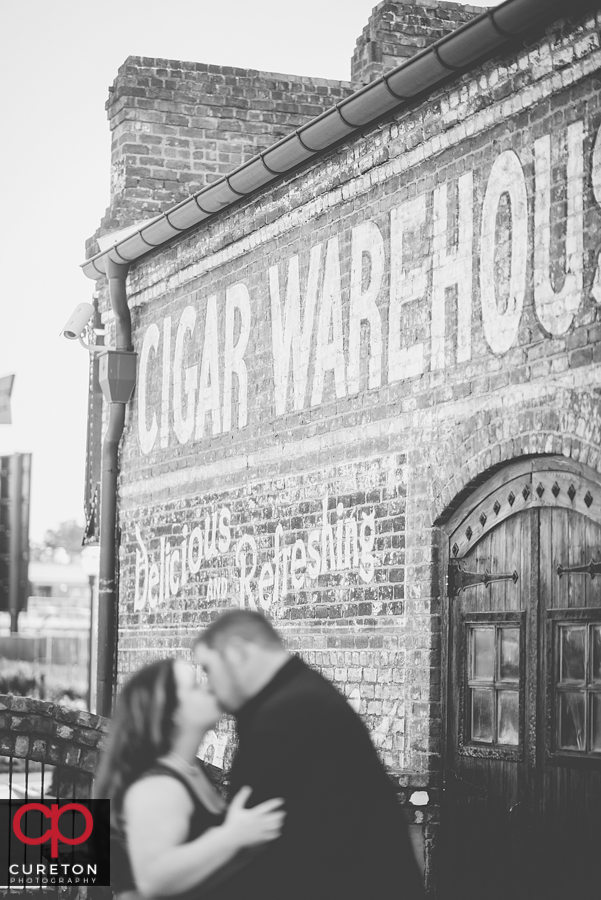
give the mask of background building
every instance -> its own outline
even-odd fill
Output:
[[[125,419],[118,486],[119,572],[116,650],[118,680],[157,655],[187,653],[192,635],[232,603],[264,611],[280,628],[289,646],[333,680],[362,714],[419,832],[431,896],[527,896],[576,896],[596,868],[601,792],[601,600],[598,557],[601,520],[600,318],[601,146],[599,15],[596,4],[567,5],[509,0],[487,16],[450,2],[380,3],[358,42],[350,84],[161,60],[129,58],[117,77],[107,106],[114,136],[113,200],[83,270],[98,281],[100,309],[112,342],[114,322],[104,272],[131,310],[131,343],[138,354],[136,390]],[[226,727],[206,750],[214,761],[228,756]],[[115,327],[126,358],[130,335],[121,304]]]

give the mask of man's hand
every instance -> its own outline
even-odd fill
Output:
[[[228,809],[223,827],[227,829],[232,839],[240,849],[260,845],[274,840],[280,836],[286,814],[282,807],[284,802],[283,798],[274,798],[247,809],[246,804],[252,792],[251,787],[245,786],[240,789],[233,799]]]

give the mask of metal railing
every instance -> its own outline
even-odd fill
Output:
[[[34,662],[41,662],[48,665],[54,664],[86,667],[88,662],[89,631],[67,633],[55,631],[45,631],[44,634],[22,634],[0,635],[0,656],[7,660]]]
[[[5,695],[0,697],[0,798],[5,809],[0,817],[0,855],[10,853],[12,863],[24,864],[31,881],[21,876],[16,883],[0,883],[0,898],[27,900],[110,900],[112,893],[110,888],[44,884],[43,878],[37,879],[38,865],[47,868],[51,861],[49,842],[27,845],[17,840],[11,826],[14,814],[22,801],[47,805],[61,801],[92,799],[93,781],[99,744],[105,729],[105,721],[87,712],[34,699]],[[72,861],[76,847],[59,844],[59,865]],[[60,819],[62,835],[69,836],[69,830],[74,828],[75,813],[65,813]],[[40,817],[42,812],[26,813]]]
[[[0,799],[32,800],[58,799],[62,800],[82,798],[86,799],[92,796],[93,786],[93,774],[60,766],[54,766],[27,758],[23,759],[9,756],[0,758]]]

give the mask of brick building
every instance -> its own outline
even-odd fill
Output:
[[[520,895],[567,896],[593,872],[601,795],[601,600],[599,550],[601,531],[601,262],[601,59],[598,5],[509,0],[486,16],[480,9],[436,0],[384,2],[375,7],[353,55],[351,83],[130,57],[118,74],[108,105],[113,136],[113,199],[83,270],[97,280],[102,317],[114,328],[105,273],[126,289],[138,383],[126,413],[118,485],[119,579],[116,654],[118,680],[156,655],[187,653],[191,636],[227,605],[263,610],[281,630],[289,646],[334,681],[363,715],[419,834],[430,896]],[[225,727],[207,749],[214,762],[229,754]]]

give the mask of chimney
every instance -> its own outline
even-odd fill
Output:
[[[111,204],[101,224],[100,235],[115,232],[160,213],[226,174],[352,93],[350,82],[273,73],[193,62],[130,56],[119,69],[106,106],[112,134]],[[93,252],[93,240],[88,251]]]
[[[358,39],[351,63],[351,81],[356,89],[376,79],[484,11],[484,8],[443,0],[403,0],[399,2],[384,0],[373,8],[367,25]]]

